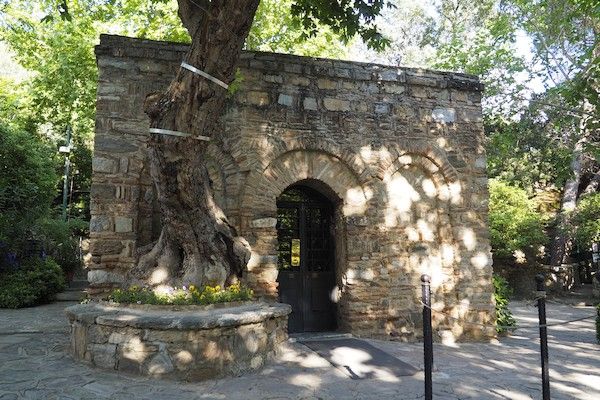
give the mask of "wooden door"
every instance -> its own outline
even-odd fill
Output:
[[[288,326],[289,332],[309,332],[334,330],[336,326],[335,305],[332,300],[335,289],[335,276],[334,241],[332,235],[333,208],[330,202],[318,192],[308,187],[294,186],[287,189],[278,200],[278,247],[279,287],[280,301],[292,305],[292,313],[289,318]]]

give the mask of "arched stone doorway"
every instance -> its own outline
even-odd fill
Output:
[[[288,323],[288,332],[305,332],[328,331],[336,329],[336,306],[334,301],[337,290],[336,283],[336,270],[334,226],[335,204],[309,181],[305,181],[289,186],[277,199],[278,275],[280,301],[292,305],[292,311]]]

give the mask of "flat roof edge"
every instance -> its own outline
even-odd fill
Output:
[[[317,76],[341,77],[340,74],[327,74],[326,69],[361,69],[377,78],[367,78],[366,80],[395,81],[405,81],[412,85],[439,86],[442,82],[432,83],[428,79],[437,79],[446,83],[440,86],[467,91],[483,91],[483,84],[479,81],[479,76],[455,72],[434,70],[343,60],[293,55],[288,54],[245,50],[242,55],[242,61],[256,60],[266,62],[251,64],[251,67],[259,69],[276,70],[272,64],[278,62],[310,66],[314,66],[312,75]],[[96,46],[95,51],[97,58],[106,56],[111,57],[118,57],[156,59],[176,61],[183,58],[190,44],[128,37],[116,35],[102,34],[100,38],[100,44]],[[349,79],[365,80],[352,76],[348,76]]]

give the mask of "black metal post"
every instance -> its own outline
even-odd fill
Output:
[[[544,275],[540,274],[535,276],[536,282],[536,287],[538,294],[538,310],[540,329],[539,327],[540,336],[541,358],[542,380],[543,400],[550,400],[549,372],[548,361],[548,350],[547,333],[546,320],[545,297],[545,290]]]
[[[421,277],[422,285],[422,302],[424,303],[423,310],[423,325],[424,347],[424,357],[425,391],[425,400],[432,400],[432,379],[433,357],[433,346],[432,329],[431,316],[430,277],[424,273]]]

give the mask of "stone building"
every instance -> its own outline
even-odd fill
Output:
[[[493,324],[494,314],[491,259],[487,221],[488,201],[481,107],[482,86],[476,77],[462,74],[246,51],[241,58],[242,87],[230,97],[222,122],[222,134],[212,139],[208,156],[214,196],[240,234],[248,240],[253,252],[243,280],[262,298],[286,302],[294,306],[289,325],[291,331],[341,330],[362,336],[415,341],[421,334],[420,275],[431,274],[434,306],[434,322],[440,335],[452,339],[492,337],[494,330],[483,330],[465,321]],[[154,241],[161,229],[145,154],[149,122],[141,107],[147,93],[166,89],[185,55],[186,45],[103,35],[96,50],[99,77],[93,170],[89,275],[92,293],[98,294],[122,283],[125,272],[136,263],[137,249]]]

